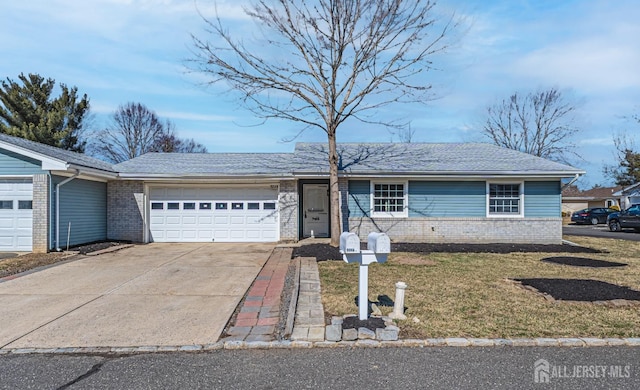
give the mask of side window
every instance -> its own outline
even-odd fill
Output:
[[[521,199],[520,184],[512,183],[502,184],[504,183],[489,183],[489,215],[518,215],[522,212],[520,207]]]

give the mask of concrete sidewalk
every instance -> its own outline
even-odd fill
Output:
[[[230,316],[273,250],[273,244],[186,243],[182,244],[149,244],[89,258],[84,258],[14,279],[0,284],[0,349],[28,348],[92,347],[185,345],[215,343]]]

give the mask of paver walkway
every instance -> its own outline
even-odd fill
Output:
[[[319,275],[316,259],[311,257],[301,258],[300,281],[300,287],[293,332],[290,338],[295,341],[324,341],[325,337],[325,328],[324,311],[321,299],[321,291]]]
[[[227,341],[270,341],[274,339],[275,328],[278,324],[279,320],[282,292],[284,288],[286,276],[291,260],[292,248],[275,248],[269,258],[251,286],[233,325],[227,332],[228,336],[222,340]]]

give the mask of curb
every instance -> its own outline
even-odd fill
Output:
[[[456,347],[605,347],[609,346],[640,347],[640,338],[530,338],[508,339],[460,338],[432,338],[430,339],[407,339],[392,341],[365,340],[332,342],[328,341],[311,342],[307,341],[255,341],[251,342],[243,341],[220,341],[211,344],[197,345],[169,346],[110,347],[80,347],[58,348],[30,348],[0,349],[0,355],[53,354],[135,354],[179,352],[199,352],[219,350],[275,349],[344,348],[393,348]]]

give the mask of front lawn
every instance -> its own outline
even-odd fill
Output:
[[[603,302],[589,302],[554,300],[514,281],[516,279],[555,279],[570,279],[566,286],[590,287],[589,280],[602,281],[640,291],[640,243],[630,241],[571,236],[565,238],[578,244],[610,252],[593,254],[547,253],[517,253],[505,254],[483,253],[434,253],[423,255],[411,253],[392,253],[386,264],[374,264],[369,267],[369,300],[377,301],[380,294],[395,299],[395,283],[400,280],[408,284],[405,297],[407,320],[399,322],[402,338],[473,337],[505,338],[532,337],[640,337],[640,300],[607,301],[610,297],[602,292]],[[335,261],[318,262],[322,286],[323,305],[327,315],[356,314],[357,310],[355,299],[358,293],[358,265]],[[577,257],[629,264],[621,267],[581,267],[554,263],[540,260],[552,257]],[[593,282],[595,290],[607,283]],[[393,308],[381,307],[385,315]]]

